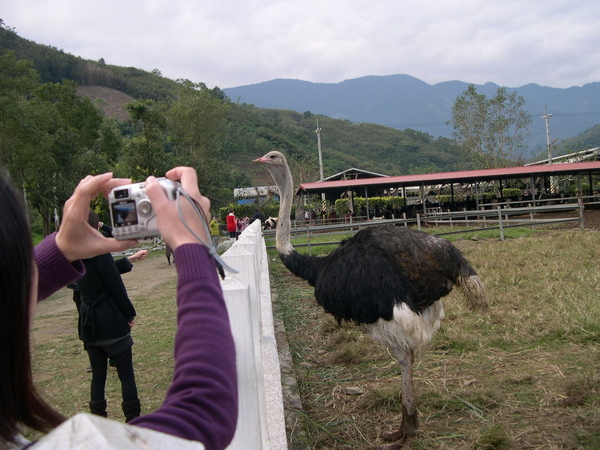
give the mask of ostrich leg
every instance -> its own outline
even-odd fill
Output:
[[[394,357],[399,363],[401,367],[402,383],[402,420],[399,430],[392,432],[385,432],[381,434],[382,439],[389,441],[396,441],[393,443],[380,448],[389,450],[402,448],[409,438],[414,436],[418,427],[418,421],[412,375],[412,371],[414,359],[414,353],[412,349],[405,349],[393,348],[391,350]]]

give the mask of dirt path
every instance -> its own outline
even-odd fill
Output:
[[[73,333],[77,314],[75,305],[72,299],[72,290],[63,288],[46,300],[37,305],[35,318],[32,330],[32,342],[37,343],[54,339],[57,335]],[[164,255],[164,250],[156,250],[145,260],[135,264],[132,271],[122,275],[127,290],[131,299],[151,294],[154,289],[165,282],[176,278],[176,271],[174,265],[169,266]]]

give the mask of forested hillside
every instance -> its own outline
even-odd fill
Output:
[[[565,140],[556,144],[556,150],[553,156],[557,156],[596,147],[600,147],[600,125],[597,125],[585,131],[579,135]]]
[[[103,60],[91,61],[72,55],[54,47],[37,43],[21,37],[9,27],[5,26],[0,18],[0,52],[13,51],[18,58],[31,61],[42,83],[59,82],[65,79],[71,80],[82,86],[103,86],[119,90],[136,98],[151,98],[157,100],[169,100],[175,97],[178,87],[177,82],[163,77],[158,73],[151,73],[131,67],[123,67],[105,64]]]
[[[361,124],[319,116],[319,124],[322,129],[324,163],[326,176],[352,167],[393,175],[425,170],[451,170],[458,167],[459,155],[451,149],[451,141],[447,139],[434,139],[425,133],[410,130],[402,131],[377,125]],[[107,65],[100,61],[87,61],[49,46],[39,44],[20,37],[8,27],[1,27],[0,32],[0,46],[4,51],[13,50],[18,58],[32,61],[42,83],[59,82],[67,78],[82,86],[100,86],[120,91],[136,99],[144,98],[159,101],[175,101],[182,83],[190,81],[186,80],[175,81],[162,77],[157,71],[150,73],[138,69]],[[316,160],[316,117],[309,112],[301,114],[290,111],[261,109],[248,105],[238,105],[225,99],[229,105],[226,122],[220,130],[218,140],[223,152],[223,158],[235,167],[242,169],[250,176],[250,182],[254,183],[252,172],[247,172],[243,159],[276,148],[289,152],[292,160],[296,158],[304,165],[314,165]],[[110,109],[116,96],[106,89],[97,93],[98,98],[90,98],[92,103],[106,111]],[[222,96],[222,92],[217,88],[211,90],[217,96]]]
[[[110,170],[138,181],[150,175],[162,176],[167,169],[178,164],[191,165],[198,170],[201,188],[212,200],[215,208],[233,202],[233,188],[270,184],[268,176],[250,164],[252,160],[274,148],[287,154],[296,182],[315,181],[319,176],[316,127],[320,127],[325,177],[352,167],[388,175],[469,169],[470,159],[463,157],[450,139],[439,138],[414,130],[401,130],[373,124],[351,122],[305,112],[268,109],[233,102],[217,87],[209,89],[206,85],[188,80],[169,80],[159,73],[108,65],[101,61],[89,61],[22,38],[0,21],[0,113],[5,118],[0,125],[0,165],[8,168],[16,182],[26,188],[31,205],[43,218],[45,231],[49,231],[54,209],[63,202],[82,175]]]

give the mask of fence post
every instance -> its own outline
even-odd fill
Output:
[[[503,220],[501,208],[500,206],[497,207],[498,211],[499,225],[500,233],[500,237],[502,241],[504,241],[504,237]]]
[[[584,211],[585,207],[583,201],[583,199],[579,198],[581,199],[578,199],[579,208],[580,222],[580,227],[581,229],[585,229],[585,222]]]
[[[257,371],[260,361],[256,361],[256,349],[254,341],[254,330],[250,318],[253,314],[250,302],[249,286],[241,284],[238,280],[228,278],[221,283],[228,311],[237,311],[237,314],[230,314],[230,322],[236,346],[236,363],[238,375],[238,421],[234,437],[229,447],[231,449],[240,449],[253,447],[260,448],[263,442],[263,432],[261,402],[256,400],[257,393],[262,391],[261,387],[262,380],[259,379]],[[247,350],[241,351],[242,342]]]
[[[534,222],[534,214],[532,210],[529,214],[530,216],[530,221],[532,226],[531,227],[534,231],[535,227]],[[532,204],[530,202],[528,205],[529,208],[532,208]]]

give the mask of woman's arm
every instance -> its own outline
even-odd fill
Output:
[[[208,449],[224,449],[233,438],[237,421],[237,379],[235,359],[235,349],[227,312],[214,262],[203,245],[195,244],[184,244],[175,251],[177,260],[178,286],[177,300],[178,304],[177,329],[175,344],[175,369],[172,383],[162,406],[153,413],[134,419],[130,424],[149,428],[191,440],[201,441]]]
[[[69,262],[56,244],[56,232],[47,237],[39,244],[34,249],[34,257],[38,270],[39,275],[38,292],[38,301],[48,297],[59,289],[80,278],[85,273],[85,269],[81,261]]]
[[[178,328],[175,341],[175,373],[164,404],[154,413],[134,419],[131,423],[175,435],[187,439],[200,441],[210,450],[224,449],[233,438],[237,422],[237,378],[235,360],[235,349],[226,308],[214,261],[205,246],[198,243],[197,236],[204,242],[209,242],[210,237],[191,205],[184,199],[179,209],[175,202],[169,200],[156,179],[150,176],[145,184],[157,216],[158,226],[164,241],[173,249],[178,271],[177,316]],[[187,194],[193,198],[205,217],[210,217],[210,201],[199,192],[195,169],[178,166],[166,173],[167,178],[181,181],[181,185]]]
[[[115,187],[131,181],[127,179],[113,179],[111,172],[102,175],[88,176],[79,183],[73,194],[65,204],[63,212],[63,222],[59,232],[49,236],[34,248],[34,257],[39,273],[38,300],[45,299],[57,290],[81,277],[84,273],[84,269],[80,259],[89,258],[104,253],[114,251],[122,251],[138,243],[134,240],[120,241],[103,237],[97,230],[93,230],[87,223],[90,201],[101,192],[106,192]]]

